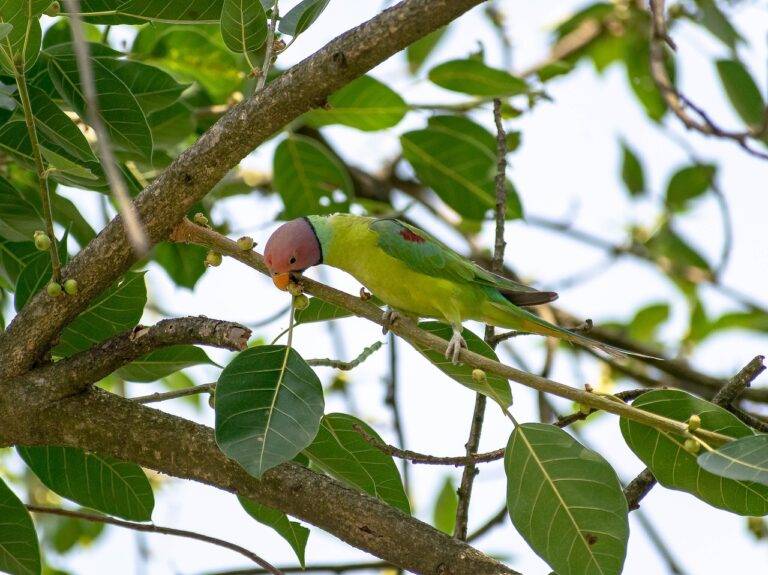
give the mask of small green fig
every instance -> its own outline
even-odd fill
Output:
[[[59,297],[62,293],[62,286],[56,282],[52,281],[47,284],[46,290],[49,296],[54,297]]]
[[[216,267],[222,264],[222,255],[218,252],[212,250],[207,253],[205,260],[205,265],[209,267]]]
[[[302,310],[307,308],[309,304],[309,299],[305,294],[301,294],[294,296],[293,305],[296,310]]]
[[[78,282],[74,279],[67,279],[64,283],[64,291],[69,295],[74,295],[78,293]]]
[[[41,251],[46,251],[50,248],[51,244],[50,237],[46,233],[41,231],[37,231],[34,235],[34,242],[37,249]]]

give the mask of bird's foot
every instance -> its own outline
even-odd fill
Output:
[[[387,308],[382,317],[383,324],[382,329],[382,334],[385,335],[389,332],[390,328],[401,318],[400,314],[395,310],[391,308]]]
[[[467,349],[467,344],[461,334],[461,330],[454,329],[453,334],[446,349],[445,356],[446,360],[450,358],[453,364],[455,365],[459,363],[459,355],[462,348]]]

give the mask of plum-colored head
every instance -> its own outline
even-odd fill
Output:
[[[297,218],[282,225],[271,235],[267,242],[264,253],[264,260],[271,274],[274,283],[280,290],[285,290],[290,283],[290,272],[302,272],[308,268],[322,262],[322,249],[318,238],[312,226],[307,218]]]

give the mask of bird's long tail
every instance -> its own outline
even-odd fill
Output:
[[[587,336],[555,325],[523,309],[505,303],[489,302],[494,311],[488,319],[493,321],[488,322],[500,327],[519,330],[536,334],[554,337],[601,351],[616,359],[625,359],[629,356],[657,359],[659,358],[623,349],[603,343]]]

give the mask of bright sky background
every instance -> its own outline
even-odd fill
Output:
[[[575,220],[576,226],[620,242],[629,221],[652,222],[656,204],[672,171],[687,161],[685,152],[647,119],[627,85],[623,68],[614,65],[601,77],[585,62],[572,74],[547,86],[554,103],[545,103],[508,126],[523,131],[523,145],[510,159],[510,173],[528,213]],[[687,573],[697,575],[754,572],[768,561],[768,544],[756,542],[746,531],[745,519],[710,507],[690,496],[656,487],[642,506]],[[728,197],[735,228],[735,249],[724,280],[767,305],[768,236],[766,230],[768,164],[746,156],[737,146],[686,134],[675,119],[667,119],[675,134],[684,134],[701,156],[720,165],[720,183]],[[102,574],[193,575],[249,566],[244,559],[218,547],[157,535],[145,536],[114,528],[95,546],[51,562],[78,575]],[[399,402],[403,412],[409,449],[436,454],[462,454],[474,401],[472,393],[440,373],[404,342],[398,342],[401,361]],[[264,318],[288,303],[286,294],[276,291],[269,280],[229,259],[205,275],[194,292],[174,289],[162,270],[152,265],[147,277],[150,299],[175,315],[199,314],[246,323]],[[157,524],[195,530],[240,543],[277,565],[296,563],[292,550],[278,535],[248,518],[232,495],[193,483],[171,480],[158,492],[154,518]],[[648,266],[625,260],[577,287],[561,291],[559,305],[577,315],[600,321],[625,318],[642,305],[661,300],[673,303],[674,314],[662,335],[673,343],[685,332],[688,310],[677,289]],[[507,262],[543,287],[598,263],[605,256],[597,251],[516,221],[507,225]],[[724,47],[700,30],[684,24],[673,31],[679,47],[679,71],[683,91],[727,125],[740,125],[719,88],[712,59],[726,54]],[[514,68],[521,69],[546,56],[550,28],[586,2],[545,0],[530,3],[517,0],[503,3],[514,48]],[[280,58],[283,67],[304,57],[341,32],[373,16],[381,7],[381,0],[333,0],[321,19]],[[424,125],[427,115],[413,112],[393,132],[367,134],[338,126],[327,131],[350,163],[373,169],[397,152],[397,134]],[[383,405],[386,347],[350,374],[357,413],[393,442],[389,411]],[[736,331],[707,340],[692,360],[697,369],[728,376],[767,347],[765,338]],[[255,196],[220,202],[213,219],[229,217],[238,231],[251,234],[263,247],[281,203]],[[489,63],[501,65],[499,47],[478,9],[463,17],[431,60],[432,64],[474,51],[481,40],[485,44]],[[763,87],[766,83],[768,13],[763,2],[741,2],[734,23],[752,44],[742,55]],[[588,441],[614,465],[623,479],[631,478],[644,467],[621,441],[616,418],[602,414],[583,430]],[[510,565],[527,575],[547,575],[550,571],[507,522],[477,543],[484,552],[511,558]],[[398,54],[372,72],[414,102],[455,101],[463,99],[407,76],[404,57]],[[500,509],[505,496],[505,478],[499,462],[481,465],[471,509],[470,530]],[[619,178],[619,138],[624,138],[641,154],[654,199],[633,207],[627,199]],[[687,236],[715,261],[723,238],[716,204],[708,198],[680,222]],[[411,467],[415,515],[429,521],[435,495],[448,474],[460,478],[460,469],[425,466]],[[370,560],[368,556],[313,527],[307,550],[307,563]],[[667,572],[632,514],[626,575]],[[339,321],[348,360],[382,336],[378,327],[359,318]],[[306,358],[334,356],[326,326],[312,325],[296,329],[293,346]],[[577,387],[599,379],[599,365],[585,361],[579,374],[568,357],[560,355],[552,378]],[[480,449],[492,450],[506,443],[511,427],[490,404]],[[523,420],[536,419],[534,393],[513,383],[516,417]],[[514,342],[527,361],[538,370],[543,356],[540,339]],[[274,145],[271,141],[245,160],[248,166],[269,171]],[[163,409],[213,425],[213,411],[207,410],[199,417],[179,402],[164,402]],[[323,277],[333,285],[357,293],[359,285],[347,275],[326,269]],[[67,193],[100,223],[95,195],[72,191]],[[707,306],[712,314],[734,306],[729,301],[705,290]],[[285,318],[255,333],[270,340],[286,326]],[[199,383],[216,380],[217,369],[190,369]],[[349,409],[336,394],[327,399],[327,412]],[[128,395],[149,394],[155,387],[131,383]],[[141,564],[138,551],[140,537],[151,555],[148,563]],[[433,228],[447,243],[461,247],[444,229]],[[232,356],[214,349],[212,356],[225,363]],[[474,117],[491,127],[491,111]],[[320,368],[321,379],[327,383],[333,371]],[[118,28],[112,38],[130,33]]]

